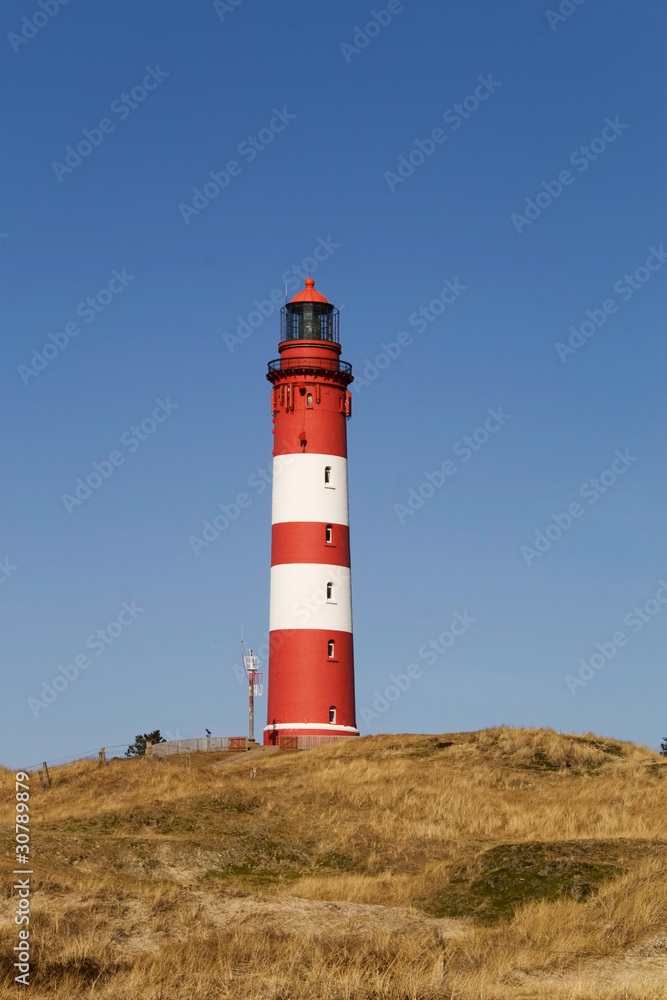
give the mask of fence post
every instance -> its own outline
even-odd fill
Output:
[[[147,742],[146,740],[146,745],[145,756],[152,760],[153,756],[152,749],[152,741],[148,740]]]
[[[43,790],[45,789],[45,785],[43,773],[40,769],[38,773],[40,784],[41,789]]]
[[[106,757],[105,749],[104,747],[100,749],[98,757],[98,762],[100,767],[105,766],[107,762]]]
[[[43,767],[45,786],[48,788],[51,784],[50,777],[48,769],[46,762],[43,762]]]

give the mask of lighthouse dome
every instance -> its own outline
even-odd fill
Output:
[[[310,276],[306,280],[304,289],[295,295],[291,301],[292,303],[301,302],[317,302],[327,304],[329,304],[327,298],[314,288],[315,282]]]

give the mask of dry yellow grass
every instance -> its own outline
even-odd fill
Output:
[[[164,1000],[381,1000],[664,1000],[667,995],[667,761],[645,748],[596,737],[502,728],[466,734],[370,737],[301,753],[261,752],[245,755],[200,755],[186,772],[177,761],[112,761],[104,770],[87,761],[52,770],[53,787],[44,793],[32,782],[33,901],[34,997]],[[0,817],[7,846],[2,858],[5,898],[0,910],[1,996],[15,995],[10,955],[16,940],[10,834],[13,774],[0,769]]]

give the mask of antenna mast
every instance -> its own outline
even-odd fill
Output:
[[[259,663],[259,658],[252,653],[252,649],[249,649],[249,653],[242,656],[244,669],[248,678],[249,686],[249,740],[254,743],[254,697],[263,695],[263,691],[262,674],[258,671]]]

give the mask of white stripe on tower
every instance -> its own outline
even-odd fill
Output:
[[[314,629],[352,632],[351,581],[350,568],[326,564],[292,563],[272,566],[271,573],[270,630],[291,629]],[[331,587],[331,598],[327,597],[328,587]]]
[[[315,522],[349,525],[347,470],[347,460],[343,457],[308,453],[276,455],[273,465],[274,470],[272,508],[272,523],[293,522]],[[330,483],[325,483],[325,472],[327,468],[331,470],[328,477]]]

